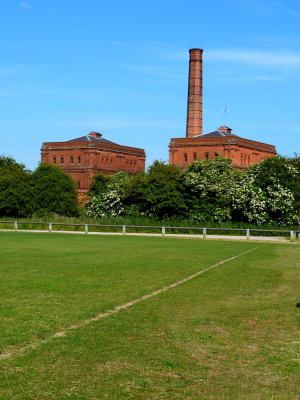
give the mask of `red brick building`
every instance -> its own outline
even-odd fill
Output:
[[[41,160],[45,163],[58,165],[60,167],[73,178],[77,185],[77,190],[80,201],[89,189],[92,177],[97,173],[112,174],[123,171],[134,174],[144,171],[146,158],[144,150],[142,149],[120,145],[103,138],[101,133],[93,132],[88,133],[90,134],[63,142],[43,142],[41,152]]]
[[[199,49],[190,49],[188,92],[187,118],[186,131],[186,137],[182,138],[171,138],[169,146],[169,162],[182,168],[186,167],[198,159],[212,159],[220,155],[231,159],[234,167],[241,169],[267,158],[277,155],[275,146],[243,138],[232,133],[230,128],[222,126],[215,131],[204,134],[202,134],[202,56],[203,50]]]
[[[230,128],[222,126],[215,131],[190,138],[172,138],[170,142],[169,149],[170,164],[174,164],[182,168],[186,167],[198,159],[206,160],[213,159],[220,155],[224,157],[232,160],[232,165],[236,168],[241,169],[265,159],[276,155],[276,151],[275,146],[242,138],[232,133]]]

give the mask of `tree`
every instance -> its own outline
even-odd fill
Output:
[[[248,169],[248,173],[253,177],[253,182],[257,187],[264,188],[272,185],[275,183],[279,184],[283,187],[287,188],[296,194],[296,189],[299,183],[299,166],[297,171],[296,159],[288,159],[284,157],[280,156],[276,156],[264,160],[259,163],[255,164]]]
[[[19,163],[16,162],[12,157],[8,156],[6,156],[2,155],[1,157],[0,155],[0,168],[10,168],[10,167],[14,168],[18,170],[25,170],[25,166],[23,164]]]
[[[120,173],[109,177],[99,176],[95,182],[93,190],[97,195],[92,197],[88,205],[88,216],[115,217],[123,215],[137,216],[142,215],[162,219],[174,217],[187,219],[191,221],[200,222],[208,221],[221,222],[225,221],[248,222],[256,224],[271,223],[276,223],[284,225],[300,224],[299,202],[300,194],[300,181],[299,158],[288,159],[281,157],[270,158],[252,166],[242,172],[234,169],[231,164],[231,160],[219,157],[214,160],[198,160],[182,172],[175,166],[156,161],[148,168],[147,172],[132,176]]]
[[[300,157],[299,155],[295,153],[294,157],[293,157],[287,159],[290,165],[292,165],[296,170],[296,177],[293,189],[292,189],[294,194],[295,200],[295,207],[298,212],[300,212]]]
[[[16,162],[12,157],[0,156],[0,215],[8,217],[25,217],[31,215],[33,210],[31,176],[30,172],[26,170],[24,165]]]
[[[234,210],[238,210],[245,221],[258,224],[267,223],[275,223],[285,225],[300,224],[299,202],[300,194],[300,173],[290,160],[279,156],[264,160],[248,168],[240,181],[231,189]]]
[[[214,221],[219,222],[231,219],[231,202],[230,189],[240,174],[231,167],[231,160],[220,157],[214,160],[202,160],[196,161],[182,172],[181,178],[188,210],[186,217],[192,221]]]
[[[98,173],[93,177],[90,188],[88,194],[88,195],[90,198],[100,194],[106,191],[110,181],[109,177],[102,174],[103,173]]]
[[[143,173],[131,178],[126,188],[125,201],[128,210],[133,209],[138,213],[149,216],[162,219],[182,215],[185,209],[184,197],[179,179],[180,175],[180,171],[177,166],[167,164],[160,161],[155,161],[148,169],[147,173]]]
[[[33,196],[34,212],[38,215],[46,215],[50,213],[54,213],[66,216],[78,216],[79,214],[77,202],[77,196],[73,179],[57,166],[42,163],[32,174]]]

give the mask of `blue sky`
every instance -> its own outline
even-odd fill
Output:
[[[208,132],[224,124],[230,126],[237,135],[275,145],[281,155],[291,155],[300,151],[300,0],[218,0],[212,1],[190,0],[39,0],[0,0],[0,154],[10,155],[34,170],[40,159],[40,148],[43,141],[64,141],[86,134],[92,130],[100,132],[108,139],[121,144],[145,148],[149,164],[155,159],[168,160],[168,144],[171,137],[185,137],[188,65],[188,48],[204,48],[204,131]],[[230,113],[221,113],[225,106]]]

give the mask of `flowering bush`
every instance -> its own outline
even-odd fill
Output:
[[[225,221],[246,222],[260,225],[266,223],[272,223],[286,225],[300,225],[300,163],[281,157],[274,157],[256,164],[241,172],[233,169],[230,160],[218,157],[214,160],[197,161],[181,172],[177,167],[156,161],[149,168],[147,172],[131,177],[124,173],[119,173],[107,178],[101,176],[96,179],[91,192],[91,197],[86,206],[86,212],[89,217],[117,217],[123,215],[137,216],[141,215],[156,218],[182,217],[192,222],[200,222],[211,221],[220,223]]]
[[[184,189],[186,203],[188,206],[187,216],[190,220],[199,222],[208,220],[218,222],[231,220],[231,203],[230,188],[237,178],[237,172],[232,168],[230,159],[218,158],[217,159],[208,161],[196,161],[182,173],[182,182]]]
[[[299,179],[299,172],[294,166],[290,165],[288,160],[280,157],[277,158],[265,160],[249,168],[243,175],[242,179],[236,181],[231,188],[230,193],[232,200],[233,214],[235,214],[234,220],[239,219],[260,225],[264,223],[274,223],[286,225],[300,224],[300,214],[296,204],[295,198],[296,194],[294,189],[296,184]]]
[[[111,176],[109,181],[106,186],[102,186],[102,192],[94,196],[87,202],[86,207],[86,215],[89,217],[97,217],[101,218],[108,217],[117,217],[123,214],[125,209],[123,204],[125,188],[126,183],[128,179],[128,174],[121,172]]]

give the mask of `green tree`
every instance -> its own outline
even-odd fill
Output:
[[[131,178],[126,188],[125,200],[125,204],[127,204],[127,210],[134,210],[138,213],[149,216],[162,219],[182,215],[185,210],[185,203],[180,181],[180,171],[177,166],[167,164],[160,161],[154,161],[154,163],[148,168],[147,173],[142,173]]]
[[[1,157],[0,155],[0,168],[10,168],[10,167],[14,168],[18,170],[25,170],[25,166],[23,164],[15,162],[17,161],[13,159],[15,158],[9,157],[11,156],[6,156],[2,155]]]
[[[73,179],[58,167],[53,165],[45,164],[40,164],[38,168],[32,173],[33,197],[34,211],[36,215],[46,215],[52,213],[68,216],[78,216],[79,214],[77,202],[77,196]]]
[[[295,207],[298,212],[300,212],[300,156],[297,154],[295,154],[294,157],[292,157],[287,159],[290,165],[292,165],[296,170],[296,178],[292,189],[295,199]]]
[[[259,163],[255,164],[248,169],[248,173],[254,177],[253,182],[257,187],[264,188],[271,185],[275,183],[279,184],[284,187],[290,189],[295,195],[299,182],[299,165],[297,170],[297,164],[296,159],[289,159],[285,157],[280,156],[276,156],[264,160]]]
[[[110,180],[108,176],[103,175],[102,173],[98,173],[93,177],[90,188],[88,194],[88,195],[90,198],[94,196],[99,195],[107,190]]]
[[[0,156],[0,216],[15,217],[25,217],[31,215],[33,210],[31,176],[30,172],[26,170],[24,165],[16,162],[12,157]]]

